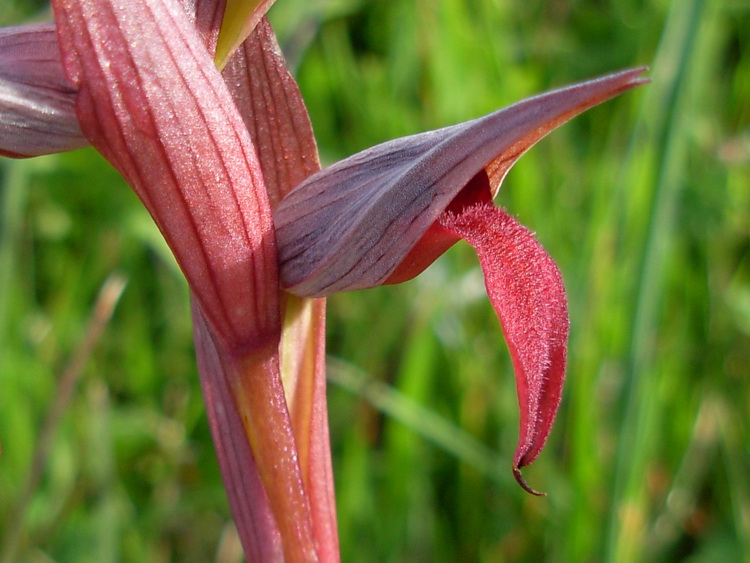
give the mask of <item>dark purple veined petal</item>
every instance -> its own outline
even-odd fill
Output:
[[[38,24],[0,29],[0,154],[13,157],[30,157],[67,151],[89,145],[88,141],[80,129],[75,109],[75,89],[66,78],[61,64],[56,32],[53,24]]]
[[[640,68],[615,73],[536,96],[473,121],[384,143],[348,158],[309,178],[287,196],[274,213],[280,257],[282,285],[295,294],[305,296],[325,296],[336,292],[373,287],[384,283],[467,183],[481,171],[486,170],[494,196],[507,172],[523,153],[554,128],[587,109],[646,81],[638,76],[646,69]]]

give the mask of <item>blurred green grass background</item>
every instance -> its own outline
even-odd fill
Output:
[[[561,411],[545,452],[525,474],[531,485],[549,493],[545,499],[528,496],[511,480],[510,467],[519,421],[509,357],[471,249],[459,244],[415,281],[399,286],[336,296],[329,300],[330,415],[343,561],[548,561],[553,562],[750,561],[750,66],[750,4],[745,0],[383,0],[280,0],[270,14],[308,103],[324,162],[329,163],[380,141],[476,117],[538,92],[620,68],[649,64],[652,83],[584,114],[540,143],[512,170],[497,200],[533,230],[563,270],[569,295],[572,326],[567,386]],[[115,172],[91,149],[25,161],[0,159],[0,557],[19,562],[229,562],[241,560],[206,423],[194,360],[186,286],[147,214]],[[115,271],[129,280],[120,303],[82,373],[57,427],[34,494],[25,497],[24,488],[50,407],[65,393],[62,374],[83,341],[97,292]],[[2,1],[0,24],[20,23],[44,3]]]

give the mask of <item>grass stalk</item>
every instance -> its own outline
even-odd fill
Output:
[[[686,110],[686,98],[691,77],[691,66],[704,9],[704,0],[691,0],[687,2],[673,2],[653,71],[654,78],[651,108],[638,127],[654,127],[656,142],[654,157],[657,164],[652,186],[653,199],[651,204],[647,235],[642,250],[635,296],[625,385],[623,390],[624,406],[618,434],[619,442],[616,457],[613,493],[609,515],[605,561],[624,562],[638,559],[643,544],[644,524],[647,517],[646,472],[658,427],[659,409],[657,387],[659,380],[655,365],[657,334],[660,324],[661,305],[664,295],[666,266],[669,262],[670,245],[675,231],[675,219],[685,178],[686,151],[683,124],[690,117]]]

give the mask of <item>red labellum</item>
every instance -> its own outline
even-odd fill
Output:
[[[519,442],[514,456],[513,467],[514,475],[521,486],[533,494],[539,494],[527,485],[519,470],[534,461],[545,444],[559,406],[565,373],[567,342],[569,326],[566,295],[562,278],[558,268],[530,231],[503,210],[492,205],[481,203],[464,209],[459,215],[448,212],[441,217],[440,225],[464,239],[475,248],[484,274],[488,297],[499,318],[514,366],[520,411]]]

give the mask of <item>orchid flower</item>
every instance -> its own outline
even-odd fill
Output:
[[[506,174],[523,153],[555,127],[595,105],[645,81],[639,77],[644,68],[620,72],[534,97],[473,121],[384,143],[343,160],[305,180],[284,199],[274,214],[281,266],[281,280],[286,290],[301,296],[325,296],[336,292],[401,282],[413,278],[459,239],[463,238],[476,249],[484,275],[488,296],[500,320],[513,362],[520,408],[520,436],[513,463],[514,477],[524,489],[534,494],[519,471],[537,458],[548,436],[559,405],[565,372],[568,320],[565,291],[559,269],[530,232],[505,211],[491,204]]]
[[[325,295],[413,278],[460,238],[476,247],[491,303],[498,314],[514,363],[521,417],[519,442],[512,465],[518,482],[531,493],[519,470],[539,456],[558,409],[565,370],[568,318],[563,283],[557,267],[528,230],[492,202],[506,173],[521,155],[548,132],[579,113],[643,82],[639,69],[614,74],[534,97],[474,121],[385,143],[321,170],[307,110],[264,16],[272,1],[172,0],[52,0],[56,23],[0,30],[0,154],[16,157],[53,153],[92,144],[121,173],[145,204],[172,250],[190,286],[197,358],[211,429],[233,515],[249,561],[336,561],[338,550],[325,392]]]

